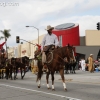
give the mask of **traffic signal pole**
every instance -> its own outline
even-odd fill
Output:
[[[19,39],[29,43],[33,45],[36,45],[32,43],[23,39]]]

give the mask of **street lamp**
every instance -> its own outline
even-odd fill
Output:
[[[38,33],[38,45],[39,43],[39,29],[37,28],[33,26],[25,26],[28,27],[34,27],[36,29],[37,29]]]

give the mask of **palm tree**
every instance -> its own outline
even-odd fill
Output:
[[[4,31],[1,30],[0,32],[1,32],[3,36],[0,36],[0,40],[5,39],[6,44],[5,42],[6,49],[7,57],[8,58],[7,45],[7,39],[12,35],[8,32],[12,31],[9,29],[10,30],[4,29]]]

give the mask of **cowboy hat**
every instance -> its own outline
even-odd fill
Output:
[[[53,28],[55,27],[51,27],[49,24],[45,30],[55,29]]]
[[[90,54],[91,57],[93,54]]]

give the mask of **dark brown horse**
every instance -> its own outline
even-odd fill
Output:
[[[21,79],[23,79],[25,75],[26,71],[26,66],[29,66],[29,57],[25,56],[20,58],[15,58],[15,66],[16,72],[15,79],[16,77],[18,72],[18,68],[20,68],[21,75]]]
[[[13,57],[11,58],[6,60],[5,69],[6,67],[6,79],[11,78],[11,81],[13,79],[12,74],[13,72],[14,74],[14,81],[16,78],[16,71],[15,58]]]
[[[5,53],[0,53],[0,78],[4,79],[2,78],[4,78],[5,66],[6,58]]]
[[[61,76],[64,88],[64,90],[67,90],[65,82],[64,71],[64,59],[66,56],[69,62],[73,60],[74,62],[75,58],[74,60],[73,49],[73,47],[69,45],[67,46],[56,49],[53,50],[55,51],[52,51],[51,55],[52,53],[53,57],[52,61],[47,64],[47,66],[49,70],[46,74],[47,88],[49,89],[50,88],[49,85],[49,74],[51,74],[52,82],[52,90],[55,90],[54,85],[54,75],[55,71],[59,71],[60,75]],[[38,84],[38,88],[40,88],[41,78],[43,73],[42,70],[43,67],[41,61],[38,61],[38,65],[39,69],[37,77]]]

